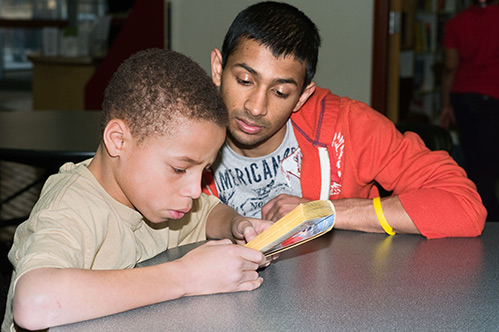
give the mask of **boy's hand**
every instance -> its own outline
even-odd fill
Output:
[[[237,244],[243,245],[250,241],[262,232],[273,224],[271,221],[263,220],[255,218],[249,218],[238,215],[233,217],[232,224],[232,233],[235,240]]]
[[[230,240],[226,239],[225,240],[211,241],[191,251],[177,261],[184,267],[185,273],[182,274],[186,287],[186,295],[197,295],[241,291],[248,291],[256,289],[262,284],[263,280],[256,271],[260,266],[266,262],[264,255],[258,251],[234,244]]]
[[[255,218],[249,218],[240,216],[238,217],[234,217],[233,222],[233,235],[237,244],[244,245],[253,239],[259,234],[271,226],[274,223],[269,221]],[[275,255],[266,259],[265,263],[260,265],[260,267],[264,267],[269,266],[271,262],[279,257],[279,255]]]

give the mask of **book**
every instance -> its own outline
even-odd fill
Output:
[[[333,229],[335,218],[335,211],[333,203],[328,200],[318,200],[301,204],[246,244],[247,247],[261,251],[266,256],[270,256],[299,245],[318,237]]]

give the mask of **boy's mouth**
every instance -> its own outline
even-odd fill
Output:
[[[183,210],[170,210],[171,219],[181,219],[184,215],[190,211],[190,209],[185,209]]]

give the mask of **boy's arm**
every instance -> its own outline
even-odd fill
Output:
[[[256,270],[266,260],[260,252],[240,246],[234,245],[228,240],[209,242],[193,250],[178,260],[148,267],[120,270],[98,270],[43,268],[34,269],[21,276],[16,285],[13,305],[14,319],[18,325],[26,329],[35,330],[104,316],[151,304],[186,296],[216,293],[253,290],[261,285],[262,281]]]
[[[223,239],[227,238],[232,240],[239,244],[245,244],[255,237],[264,230],[273,225],[270,221],[244,217],[239,214],[232,208],[220,202],[209,214],[206,227],[206,232],[207,238],[216,239]]]

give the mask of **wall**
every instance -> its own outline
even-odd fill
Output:
[[[363,101],[369,103],[371,91],[373,23],[374,0],[337,0],[333,1],[315,0],[288,0],[287,2],[295,6],[307,14],[319,28],[322,39],[322,46],[320,51],[318,68],[315,80],[319,86],[331,89],[334,93]],[[225,33],[237,13],[249,5],[259,1],[243,0],[171,0],[171,48],[190,56],[209,72],[209,64],[210,52],[214,47],[221,48]]]

